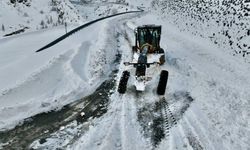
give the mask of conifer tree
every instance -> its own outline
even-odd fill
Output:
[[[5,28],[3,24],[2,25],[2,31],[5,31]]]

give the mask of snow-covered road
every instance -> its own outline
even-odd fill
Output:
[[[166,64],[160,68],[168,70],[170,74],[164,101],[156,95],[157,79],[150,83],[144,93],[137,93],[132,86],[128,86],[128,92],[124,95],[120,95],[115,91],[115,87],[111,88],[109,97],[105,104],[105,110],[97,117],[93,115],[80,123],[75,120],[62,124],[59,130],[46,131],[25,146],[41,149],[109,149],[169,149],[173,150],[180,149],[210,149],[214,150],[221,149],[249,149],[250,133],[250,115],[249,111],[250,105],[250,81],[248,77],[250,73],[250,67],[237,57],[233,57],[224,50],[201,38],[193,36],[186,32],[181,32],[173,25],[151,13],[146,13],[142,15],[129,15],[107,20],[89,27],[57,45],[40,54],[33,53],[37,48],[60,34],[63,29],[50,30],[41,32],[17,36],[13,38],[0,40],[0,54],[1,60],[0,73],[1,91],[0,126],[2,130],[15,126],[19,121],[39,113],[63,106],[90,94],[117,69],[119,70],[115,79],[117,83],[124,68],[122,61],[131,61],[132,54],[131,47],[134,41],[133,28],[145,24],[159,24],[163,27],[161,45],[166,50]],[[114,64],[117,54],[121,54],[121,62],[118,68]],[[21,51],[12,45],[20,39],[25,40],[20,42]],[[84,117],[89,111],[75,111]],[[11,148],[11,137],[8,141],[2,141]],[[9,55],[9,50],[16,52],[16,56]],[[83,108],[88,105],[84,102],[79,105]],[[4,138],[4,131],[0,137],[0,143]],[[23,42],[27,41],[34,41],[29,45]],[[51,39],[47,38],[46,34],[52,34]],[[155,76],[159,76],[159,71],[155,71]],[[93,103],[93,110],[97,103]],[[13,71],[11,75],[7,70]],[[95,102],[95,97],[91,100]]]
[[[162,103],[155,94],[154,89],[156,88],[157,82],[151,84],[146,91],[138,96],[133,96],[135,93],[134,88],[121,98],[114,95],[111,96],[111,104],[108,113],[98,120],[88,132],[71,148],[78,149],[150,149],[155,146],[162,149],[247,149],[250,147],[249,142],[249,128],[249,111],[250,106],[249,101],[250,95],[248,91],[250,90],[248,76],[250,69],[243,60],[240,60],[226,53],[226,51],[215,46],[210,42],[179,31],[172,25],[166,22],[158,21],[157,17],[153,15],[146,15],[138,19],[126,22],[127,26],[135,26],[154,23],[163,25],[163,36],[161,44],[167,52],[166,56],[167,62],[163,69],[167,69],[170,73],[168,87],[166,97],[167,104],[164,109],[157,110],[157,103]],[[125,55],[122,60],[126,62],[130,53],[126,51],[130,46],[124,46],[123,53]],[[127,27],[126,31],[131,39],[127,41],[133,41],[133,34]],[[121,64],[120,71],[124,68]],[[161,134],[157,132],[166,132]]]

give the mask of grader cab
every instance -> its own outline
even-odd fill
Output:
[[[139,49],[141,51],[143,50],[144,46],[149,46],[148,54],[149,53],[164,53],[164,51],[160,46],[161,30],[161,26],[153,25],[143,25],[145,26],[140,26],[135,29],[135,46],[133,46],[133,50],[136,51]]]

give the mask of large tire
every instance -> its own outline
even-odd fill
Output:
[[[163,55],[159,58],[159,64],[162,65],[165,63],[165,54]]]
[[[161,71],[161,72],[159,81],[157,89],[157,94],[160,95],[164,95],[165,93],[167,83],[168,77],[168,71],[164,70]]]
[[[158,52],[159,53],[165,53],[165,52],[161,47]]]
[[[137,47],[136,46],[132,46],[132,50],[134,53],[137,52]]]
[[[126,91],[127,87],[127,83],[130,76],[130,72],[128,71],[123,71],[123,73],[118,86],[118,91],[120,94],[124,94]]]
[[[163,54],[159,59],[160,66],[161,64],[162,66],[165,62],[165,53],[163,49],[161,47],[158,52],[159,54]]]

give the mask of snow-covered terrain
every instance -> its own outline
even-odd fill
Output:
[[[0,25],[4,22],[16,30],[20,27],[17,22],[8,18],[7,11],[11,17],[15,16],[20,20],[22,27],[27,26],[33,30],[0,39],[0,149],[13,148],[54,149],[129,149],[175,149],[209,149],[248,150],[250,138],[250,81],[249,77],[250,71],[248,51],[249,41],[249,17],[245,9],[230,18],[219,15],[224,11],[225,1],[218,1],[220,5],[216,7],[213,2],[209,3],[204,2],[196,4],[193,0],[190,4],[180,1],[164,1],[154,0],[145,2],[141,0],[100,0],[92,1],[82,0],[60,1],[67,13],[68,30],[75,28],[77,24],[119,12],[141,9],[145,9],[145,12],[114,17],[94,24],[85,28],[55,45],[36,54],[35,51],[65,33],[65,28],[61,26],[50,26],[46,29],[41,29],[36,27],[46,14],[50,15],[51,8],[50,1],[42,1],[34,0],[26,2],[30,4],[13,4],[1,1]],[[132,61],[132,47],[134,43],[134,30],[138,25],[153,24],[162,25],[161,46],[165,50],[166,62],[163,66],[152,68],[150,74],[154,78],[147,86],[145,92],[137,93],[129,80],[127,92],[123,96],[116,91],[118,83],[123,70],[128,69],[123,65],[123,61]],[[60,109],[70,103],[69,109],[73,108],[71,116],[78,114],[81,119],[70,119],[70,117],[63,119],[67,123],[57,126],[53,122],[45,122],[52,125],[45,128],[37,120],[35,115],[44,112],[49,112],[46,116],[50,117],[50,110],[54,110],[63,113]],[[169,78],[165,98],[159,97],[156,93],[160,70],[169,70]],[[37,130],[42,129],[38,136],[30,137],[21,135],[28,127]],[[229,22],[235,19],[237,15],[242,16],[230,27],[221,27],[221,18]],[[111,81],[116,83],[114,87],[106,87],[109,92],[103,93],[103,83]],[[27,24],[26,17],[20,17],[20,12],[29,14],[29,18],[34,21]],[[246,54],[244,57],[237,55],[241,51],[237,45],[243,46]],[[39,6],[44,6],[43,13],[35,13],[34,9]],[[234,42],[231,46],[222,30],[234,37],[228,39]],[[206,9],[204,16],[197,12],[198,8]],[[212,10],[219,13],[214,17],[208,10]],[[205,20],[201,23],[196,20],[200,17]],[[248,7],[250,2],[244,1],[244,6]],[[236,3],[227,2],[231,7]],[[72,18],[75,23],[69,23]],[[4,35],[6,31],[0,33],[0,35]],[[190,6],[186,10],[184,6]],[[27,144],[21,140],[27,140]],[[207,16],[208,20],[202,18]],[[239,26],[239,22],[244,24]],[[56,118],[54,122],[58,122]]]
[[[176,26],[182,31],[186,31],[190,32],[195,35],[205,38],[213,42],[213,43],[222,47],[232,54],[239,57],[244,57],[246,62],[250,62],[248,54],[250,54],[250,27],[250,2],[247,0],[237,0],[233,1],[227,0],[214,0],[194,1],[155,1],[153,4],[154,8],[159,15],[160,16],[169,20],[172,24]]]
[[[39,30],[41,29],[48,28],[61,25],[65,23],[78,25],[84,21],[84,20],[81,16],[73,6],[68,0],[30,0],[1,0],[0,3],[0,36],[8,34],[24,29],[24,32],[31,31]]]

